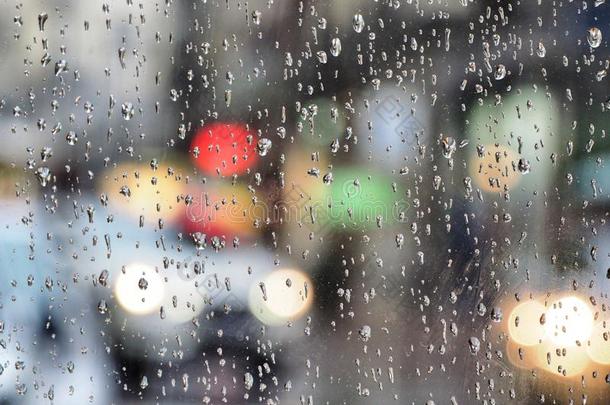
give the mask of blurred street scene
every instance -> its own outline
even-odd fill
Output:
[[[610,404],[610,225],[610,136],[610,96],[608,91],[610,3],[600,0],[558,1],[442,0],[209,0],[109,1],[10,0],[1,3],[0,46],[0,138],[0,404],[493,404]]]

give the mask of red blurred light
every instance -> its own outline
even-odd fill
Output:
[[[257,140],[255,134],[247,129],[246,125],[235,123],[226,123],[216,122],[205,126],[198,130],[191,144],[191,153],[196,147],[200,150],[198,156],[192,155],[196,166],[207,173],[215,175],[219,169],[221,175],[225,176],[230,176],[234,174],[242,174],[255,165],[257,161],[256,144]],[[248,135],[252,136],[251,143],[248,142]]]

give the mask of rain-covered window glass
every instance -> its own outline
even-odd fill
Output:
[[[610,404],[610,78],[610,3],[600,0],[4,0],[0,5],[0,398],[2,404],[489,404]]]

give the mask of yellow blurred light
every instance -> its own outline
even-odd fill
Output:
[[[142,264],[137,263],[126,266],[116,279],[114,290],[115,296],[119,303],[126,311],[135,315],[146,315],[158,310],[164,297],[164,291],[165,289],[162,277],[152,267]]]
[[[120,165],[108,172],[100,181],[100,188],[108,196],[110,204],[127,212],[134,216],[143,215],[146,220],[150,217],[157,218],[162,217],[167,221],[171,221],[184,214],[178,199],[185,189],[184,180],[180,180],[180,176],[176,174],[168,175],[168,166],[159,166],[158,170],[153,170],[149,165],[128,163]],[[123,186],[127,186],[130,192],[129,196],[122,196],[119,192]]]
[[[250,192],[247,184],[225,184],[219,183],[204,188],[192,188],[188,191],[194,198],[194,202],[185,209],[186,225],[186,231],[194,233],[199,231],[211,235],[223,234],[230,238],[237,235],[242,237],[253,236],[259,231],[253,225],[257,220],[264,221],[270,214],[267,202],[264,195],[254,199],[255,195]]]
[[[259,283],[255,283],[251,286],[250,293],[250,308],[254,315],[263,322],[268,325],[280,325],[289,321],[293,321],[301,317],[310,307],[313,301],[313,294],[311,281],[307,275],[301,271],[290,269],[282,269],[271,272]]]
[[[535,368],[537,364],[537,347],[519,344],[513,340],[508,339],[506,349],[506,354],[511,364],[519,368],[524,369],[530,370]]]
[[[508,329],[510,338],[518,344],[526,346],[532,346],[538,344],[543,340],[545,333],[545,329],[540,321],[547,309],[541,303],[532,300],[518,304],[511,312],[508,318]]]
[[[545,324],[545,328],[547,336],[555,345],[566,347],[571,346],[575,346],[579,344],[584,345],[591,335],[593,324],[593,314],[589,306],[582,300],[574,296],[566,296],[552,303],[546,312],[545,316],[546,320]]]
[[[469,161],[470,174],[476,184],[482,191],[490,193],[495,193],[504,191],[504,187],[510,188],[518,184],[521,174],[515,167],[519,159],[517,154],[511,149],[502,145],[485,145],[485,151],[482,159],[475,154]]]
[[[537,359],[538,367],[553,374],[564,377],[570,377],[582,374],[590,363],[590,359],[584,347],[574,346],[567,347],[555,344],[551,342],[547,342],[537,347]]]
[[[589,341],[589,344],[586,346],[587,352],[593,361],[602,364],[610,364],[610,329],[609,329],[606,321],[602,321],[595,324],[592,331]]]
[[[323,203],[329,194],[328,187],[323,184],[320,178],[307,174],[311,167],[311,150],[300,145],[295,145],[287,150],[286,154],[285,177],[284,175],[285,186],[283,190],[283,200],[290,202],[298,203],[303,199],[306,204]],[[324,175],[328,171],[329,157],[324,153],[320,153],[317,158],[316,165]],[[294,218],[288,218],[288,220],[295,223],[300,221],[301,215]],[[294,205],[301,208],[302,202]]]
[[[0,162],[0,203],[20,201],[19,195],[25,194],[26,189],[26,185],[39,183],[34,177],[33,174],[31,179],[29,174],[17,169],[11,168]],[[27,187],[27,193],[30,198],[37,193],[38,188],[34,187]]]

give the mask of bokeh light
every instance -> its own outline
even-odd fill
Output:
[[[249,130],[244,124],[216,122],[200,128],[195,135],[191,144],[191,150],[195,165],[209,175],[219,173],[224,176],[237,175],[244,173],[256,164],[258,156],[256,152],[257,137],[253,131]]]
[[[521,345],[530,346],[535,345],[540,343],[544,337],[545,333],[545,329],[541,323],[541,319],[544,315],[546,310],[544,305],[534,300],[530,300],[519,304],[511,311],[508,320],[508,330],[511,339]]]
[[[128,312],[134,315],[146,315],[159,310],[160,305],[164,298],[165,292],[165,287],[162,278],[154,268],[140,263],[134,263],[124,267],[116,279],[114,290],[115,297],[121,306]]]
[[[268,325],[281,325],[297,319],[305,313],[310,307],[313,301],[313,286],[311,281],[307,275],[300,271],[292,269],[281,269],[272,271],[259,283],[253,283],[250,292],[250,307],[255,316]]]
[[[570,346],[583,345],[591,335],[593,324],[593,314],[588,304],[579,298],[572,296],[566,296],[552,303],[549,307],[545,315],[545,328],[547,335],[554,344],[564,346]]]

